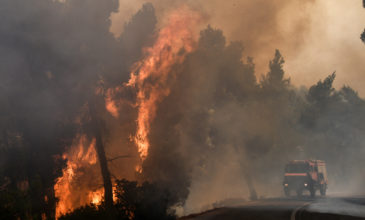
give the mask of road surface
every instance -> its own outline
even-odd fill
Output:
[[[199,214],[195,214],[180,218],[183,220],[229,220],[233,219],[264,220],[321,220],[325,219],[344,220],[350,220],[365,219],[365,196],[363,197],[318,197],[314,199],[307,197],[298,198],[294,197],[286,198],[278,198],[266,199],[242,203],[241,205],[237,206],[225,207],[213,209]]]

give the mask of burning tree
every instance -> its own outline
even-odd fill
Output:
[[[352,176],[353,168],[337,165],[337,155],[341,155],[343,163],[353,160],[362,165],[361,145],[364,128],[364,102],[350,86],[337,90],[333,86],[334,74],[307,89],[294,87],[283,70],[284,60],[278,49],[269,64],[269,72],[260,80],[256,80],[254,58],[244,59],[244,48],[241,42],[227,42],[222,31],[209,26],[197,34],[204,16],[186,6],[167,12],[157,29],[155,12],[152,4],[146,4],[126,23],[122,36],[116,37],[110,33],[110,14],[118,9],[117,0],[69,0],[63,1],[41,0],[6,0],[1,2],[0,37],[1,76],[0,95],[1,110],[0,155],[0,217],[52,219],[73,210],[77,213],[89,212],[109,218],[121,215],[125,218],[144,218],[156,203],[160,205],[156,210],[158,216],[171,217],[166,210],[173,205],[201,207],[202,201],[213,205],[219,199],[234,195],[253,198],[266,193],[267,183],[277,184],[277,173],[281,172],[283,161],[299,156],[322,157],[339,170],[341,175]],[[84,209],[76,208],[90,204]]]
[[[88,109],[89,121],[83,126],[86,133],[91,135],[90,137],[95,139],[95,147],[98,157],[104,184],[105,205],[108,213],[114,213],[111,176],[107,164],[108,160],[105,154],[104,146],[105,140],[105,130],[102,116],[106,110],[108,110],[111,116],[118,119],[120,110],[118,108],[125,99],[118,99],[118,93],[128,90],[136,93],[136,103],[131,106],[137,108],[138,113],[136,130],[133,139],[137,147],[141,163],[145,160],[148,154],[150,125],[154,119],[157,106],[169,93],[169,86],[175,76],[169,75],[173,66],[183,61],[186,54],[193,50],[194,44],[192,28],[186,25],[198,21],[199,16],[186,8],[176,11],[172,12],[170,17],[165,27],[160,30],[154,45],[145,49],[145,58],[137,62],[131,74],[131,78],[128,82],[114,88],[106,89],[102,87],[98,88],[98,94],[105,95],[105,106],[97,99],[91,98],[88,104]],[[136,167],[137,172],[142,173],[141,164]],[[151,10],[148,5],[142,9],[148,12]],[[55,188],[61,188],[58,184]],[[62,197],[62,191],[58,192]],[[63,173],[67,175],[66,169]],[[176,39],[176,35],[181,37]],[[107,85],[102,82],[103,86]]]

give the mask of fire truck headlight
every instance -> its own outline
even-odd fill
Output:
[[[306,183],[304,183],[304,186],[307,187],[309,185]]]
[[[286,187],[288,187],[288,184],[286,183],[283,185]]]

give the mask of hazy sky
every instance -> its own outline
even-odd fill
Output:
[[[358,91],[361,96],[365,98],[365,87],[361,85],[365,80],[365,46],[359,38],[365,26],[365,11],[362,7],[362,0],[289,0],[228,0],[224,1],[218,0],[153,0],[149,1],[143,0],[120,0],[120,8],[119,13],[112,15],[113,24],[110,30],[117,35],[122,32],[124,23],[146,2],[152,2],[156,8],[159,21],[163,20],[165,14],[169,9],[178,7],[180,3],[185,3],[200,11],[207,16],[207,23],[216,28],[222,29],[228,40],[237,40],[242,41],[246,49],[246,56],[253,56],[255,60],[257,76],[267,72],[268,66],[268,60],[272,58],[276,48],[280,49],[286,61],[285,68],[287,74],[295,85],[310,85],[337,70],[337,79],[334,84],[338,88],[345,84],[351,86]]]
[[[297,54],[287,58],[286,68],[293,80],[297,84],[310,84],[324,77],[334,70],[337,70],[337,79],[335,83],[336,88],[344,84],[349,85],[356,89],[362,97],[365,97],[365,89],[364,85],[365,79],[365,45],[358,39],[365,26],[365,10],[361,7],[362,0],[318,0],[311,14],[311,29],[305,41],[305,45]]]

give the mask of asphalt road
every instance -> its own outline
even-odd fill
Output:
[[[278,198],[266,199],[242,203],[241,205],[237,206],[225,207],[213,209],[199,214],[195,214],[180,218],[184,220],[192,219],[197,220],[228,220],[232,219],[265,220],[321,220],[326,219],[343,220],[352,219],[350,220],[361,219],[365,219],[365,196],[363,197],[318,197],[314,199],[307,197],[298,198],[294,197],[288,198]]]

